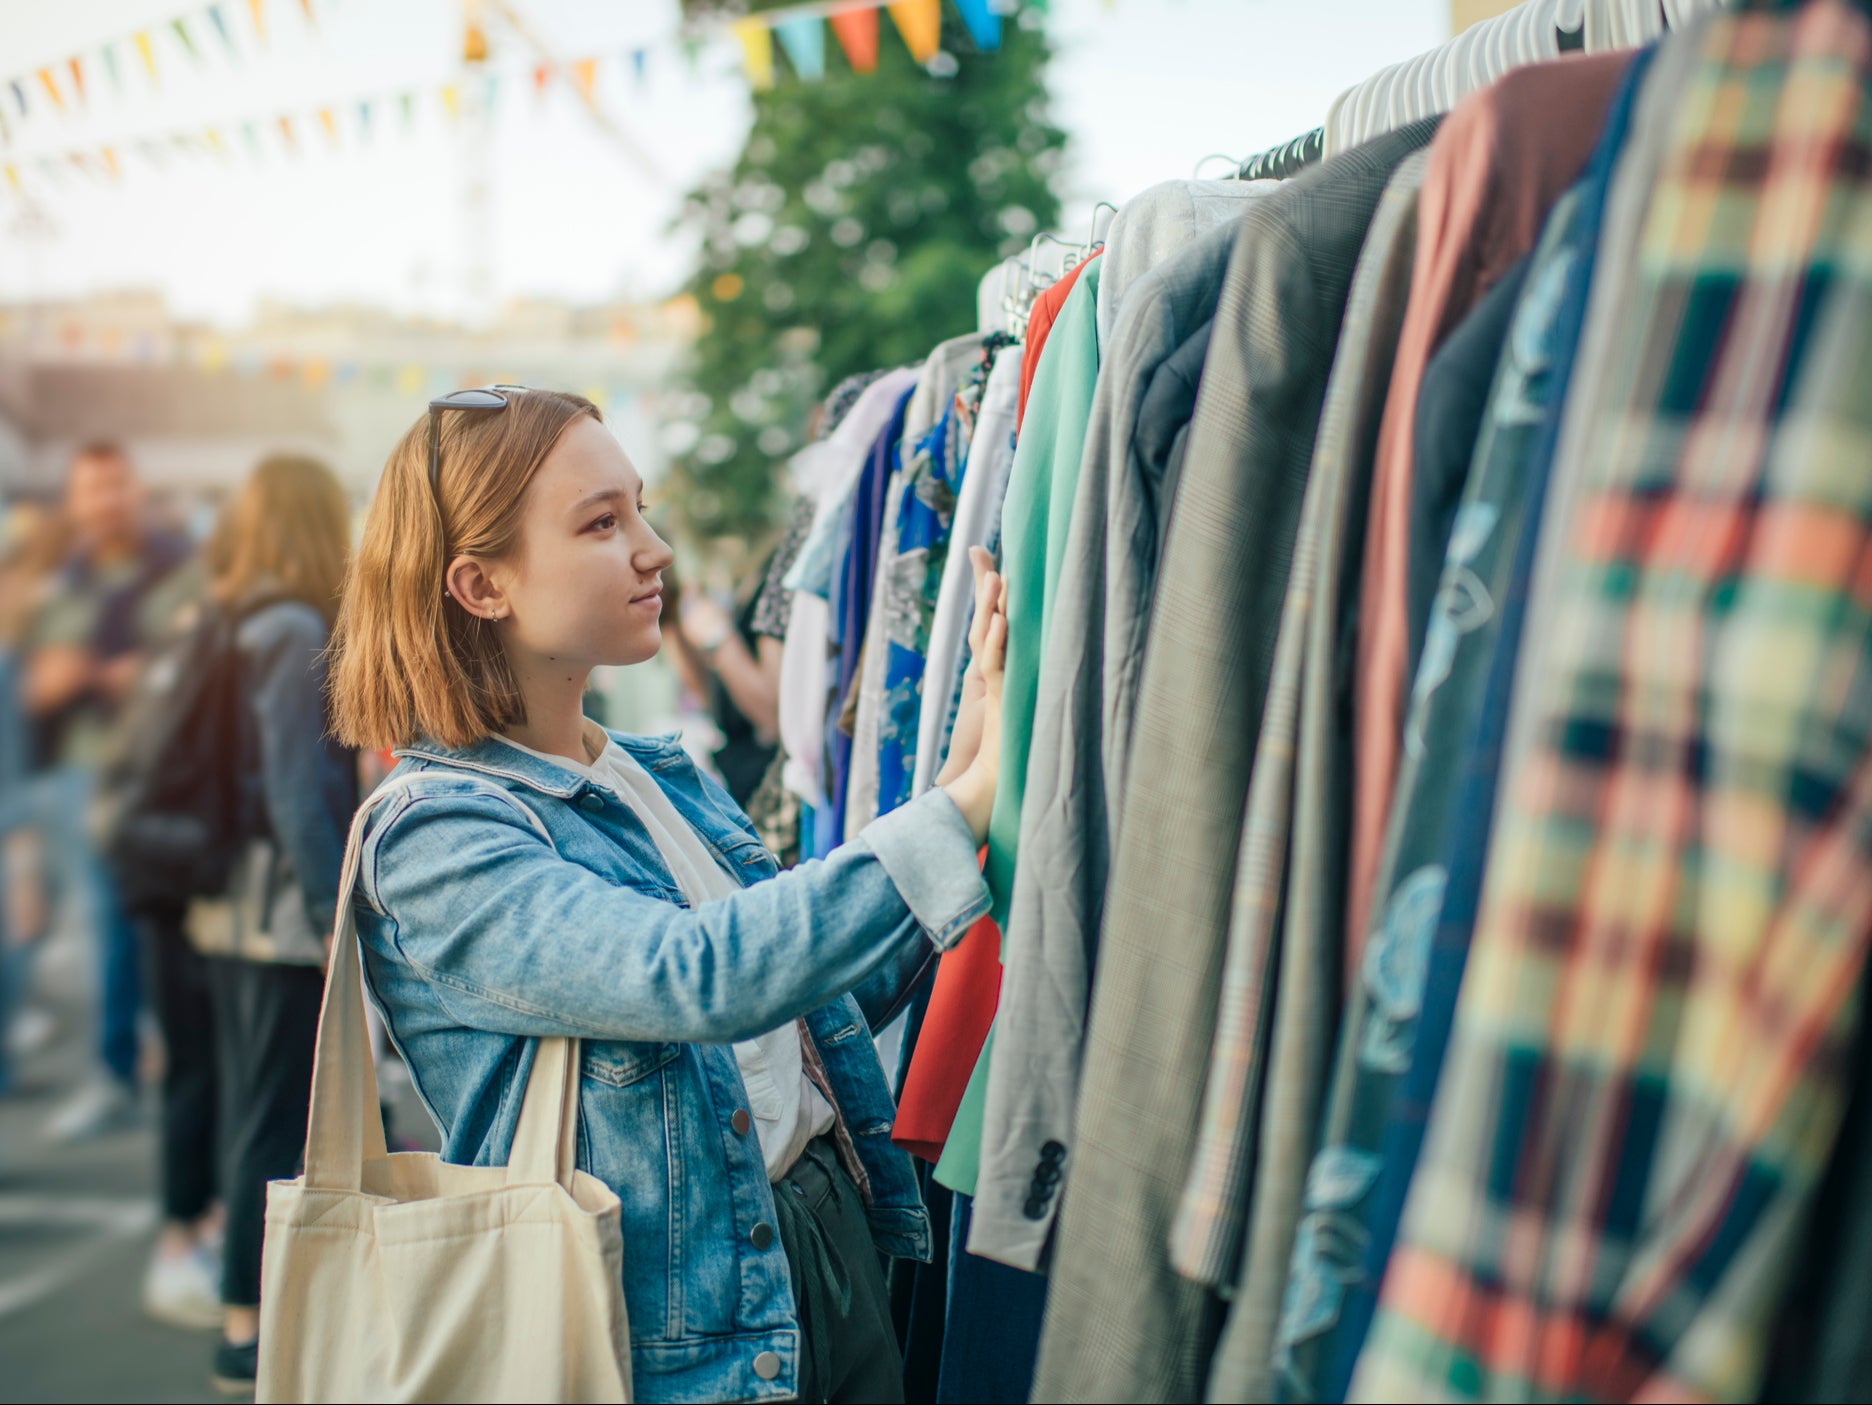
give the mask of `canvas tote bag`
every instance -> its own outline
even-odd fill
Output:
[[[453,1166],[430,1154],[387,1154],[367,1030],[357,929],[351,906],[365,814],[403,785],[382,786],[359,810],[347,844],[335,936],[318,1030],[304,1175],[269,1185],[263,1260],[257,1401],[631,1401],[630,1350],[621,1274],[620,1200],[602,1181],[575,1168],[580,1052],[576,1040],[542,1038],[524,1097],[508,1167]]]

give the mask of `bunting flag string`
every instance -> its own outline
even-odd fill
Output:
[[[119,47],[127,44],[135,50],[152,86],[160,88],[160,72],[155,38],[158,33],[169,35],[193,63],[201,64],[207,60],[192,24],[207,23],[216,32],[231,62],[240,62],[244,50],[228,15],[229,0],[212,0],[161,22],[94,46],[116,93],[122,95],[123,85],[118,58]],[[83,68],[89,49],[35,71],[54,112],[68,111],[67,95],[60,90],[53,75],[61,69],[68,73],[71,93],[80,108],[88,102]],[[265,48],[268,41],[265,0],[246,0],[255,48]],[[13,89],[23,120],[30,116],[21,74],[6,80]],[[309,28],[318,26],[313,0],[299,0]]]
[[[776,47],[785,54],[789,71],[800,81],[819,82],[826,76],[828,27],[853,73],[874,74],[879,62],[880,10],[887,12],[909,55],[925,65],[937,55],[942,41],[942,0],[814,0],[734,20],[725,29],[737,42],[745,75],[757,92],[772,88],[777,80]],[[345,147],[345,125],[353,126],[359,146],[371,140],[377,104],[397,104],[406,134],[414,128],[419,89],[406,90],[255,119],[224,119],[221,125],[155,139],[125,138],[133,151],[161,165],[157,153],[167,149],[226,158],[232,153],[218,132],[239,130],[251,157],[263,157],[262,127],[271,128],[288,155],[305,155],[301,134],[316,122],[333,150]],[[119,178],[123,167],[115,149],[95,145],[62,152],[13,156],[9,163],[16,174],[5,186],[18,194],[27,169],[59,181],[72,169]],[[1000,47],[1002,20],[1021,4],[1044,9],[1042,0],[952,0],[971,42],[985,52]],[[51,65],[28,75],[56,112],[67,114],[90,103],[82,54],[65,61],[65,82]],[[545,63],[530,67],[536,99],[543,100],[560,72],[584,101],[596,101],[602,58],[588,55],[557,68]],[[217,0],[197,11],[221,34],[231,56],[239,54],[228,19],[231,0]],[[129,39],[153,85],[160,83],[153,29],[135,31]],[[429,90],[449,123],[460,119],[463,93],[457,82]],[[640,45],[615,54],[640,86],[647,80],[650,47]],[[199,64],[206,59],[183,15],[164,26]],[[27,76],[4,80],[22,121],[28,117],[32,100]],[[487,113],[493,113],[503,74],[487,70],[477,90]],[[257,43],[267,42],[265,0],[247,0],[246,8]],[[115,43],[100,48],[113,88],[122,89]],[[694,64],[703,40],[693,31],[677,39]],[[13,134],[0,118],[0,148],[10,144]],[[355,112],[355,122],[341,122],[340,112]],[[507,76],[524,83],[524,70]],[[310,18],[312,0],[300,0]]]

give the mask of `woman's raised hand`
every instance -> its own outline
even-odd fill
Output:
[[[961,701],[953,733],[948,760],[937,782],[950,796],[970,826],[978,844],[985,840],[999,777],[1001,705],[1008,626],[1004,583],[988,552],[976,546],[969,551],[975,582],[975,607],[969,633],[971,660],[965,676]]]

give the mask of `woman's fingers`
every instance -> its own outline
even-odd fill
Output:
[[[993,557],[981,547],[971,547],[970,558],[974,576],[974,611],[969,632],[970,653],[979,653],[986,636],[988,624],[995,610],[1000,589],[999,578],[993,568]]]
[[[991,613],[983,645],[977,656],[982,675],[992,696],[998,696],[1004,670],[1008,631],[1008,622],[1004,609],[998,607]]]

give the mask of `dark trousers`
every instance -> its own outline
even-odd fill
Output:
[[[213,1200],[218,1186],[218,1054],[207,960],[193,949],[183,932],[180,910],[137,913],[134,924],[142,949],[145,981],[165,1049],[164,1075],[161,1089],[160,1160],[162,1208],[166,1219],[188,1222],[201,1218]]]
[[[212,958],[209,963],[220,1055],[223,1131],[223,1192],[227,1220],[222,1298],[231,1307],[258,1304],[267,1181],[298,1175],[305,1141],[317,1024],[324,985],[324,972],[312,967]]]
[[[1027,1402],[1030,1394],[1046,1300],[1047,1278],[969,1254],[966,1249],[972,1215],[972,1196],[953,1195],[949,1248],[949,1288],[937,1399],[940,1405],[968,1402]]]
[[[830,1137],[815,1138],[792,1170],[773,1189],[782,1243],[786,1249],[800,1325],[801,1346],[796,1397],[803,1402],[867,1402],[871,1405],[893,1405],[904,1400],[901,1363],[881,1261],[873,1242],[860,1194],[839,1162]]]

